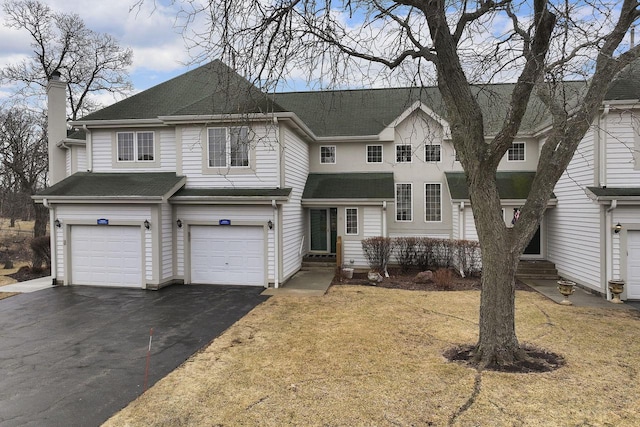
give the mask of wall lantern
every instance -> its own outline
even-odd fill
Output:
[[[146,220],[145,219],[144,224],[145,229],[149,230],[150,228],[150,224],[148,220]]]
[[[182,223],[181,219],[177,219],[176,223],[178,228],[182,228],[183,223]]]
[[[622,229],[622,225],[618,222],[614,227],[614,233],[618,234]]]
[[[273,229],[273,224],[272,220],[269,220],[267,224],[269,229],[271,229],[269,230]]]
[[[62,225],[59,219],[55,219],[54,223],[57,228],[60,228]]]

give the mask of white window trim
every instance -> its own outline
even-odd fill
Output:
[[[251,169],[252,167],[252,150],[250,142],[250,131],[248,127],[244,126],[232,127],[234,126],[225,126],[217,127],[207,127],[206,130],[207,139],[206,144],[206,159],[203,160],[208,170]],[[231,166],[231,129],[247,129],[248,157],[247,166]],[[211,129],[226,129],[225,136],[225,156],[226,166],[210,166],[210,151],[209,130]]]
[[[395,222],[408,223],[413,222],[414,216],[413,206],[414,202],[413,187],[413,183],[407,182],[397,182],[395,186],[395,199],[394,203],[395,207]],[[411,220],[398,220],[398,185],[409,185],[410,187],[411,201],[410,206]]]
[[[517,144],[522,144],[523,146],[523,159],[521,160],[510,160],[509,157],[509,153],[508,149],[506,154],[507,162],[519,163],[526,162],[526,142],[522,141],[514,141],[512,144],[512,145]]]
[[[394,151],[394,157],[395,163],[399,164],[412,163],[413,161],[413,146],[410,144],[395,144]],[[407,146],[411,147],[409,161],[398,161],[398,147],[400,147],[401,146]]]
[[[116,163],[125,164],[141,163],[152,164],[156,163],[156,136],[154,131],[122,131],[120,132],[116,132],[116,137],[115,144],[116,148],[115,157]],[[151,133],[153,136],[153,160],[138,160],[138,134],[142,133]],[[133,145],[133,160],[119,160],[119,151],[118,134],[134,134]]]
[[[384,146],[381,144],[369,144],[371,145],[366,145],[365,154],[365,160],[367,164],[380,164],[384,163]],[[381,149],[381,158],[380,162],[371,162],[370,163],[368,154],[369,148],[370,147],[380,147]]]
[[[349,207],[345,208],[345,235],[358,235],[359,233],[359,213],[358,208],[354,207]],[[350,210],[355,210],[356,220],[356,224],[355,229],[356,227],[356,232],[354,233],[349,233],[348,230],[348,219],[347,221],[348,216],[347,212]]]
[[[443,159],[443,147],[441,143],[425,143],[424,148],[424,158],[425,162],[430,163],[442,163]],[[427,160],[427,147],[429,147],[430,146],[439,146],[439,160],[435,161],[431,160]]]
[[[434,223],[443,223],[443,186],[441,182],[425,182],[424,185],[424,222],[433,224]],[[435,185],[435,184],[439,185],[440,189],[440,220],[436,221],[426,219],[427,208],[427,204],[426,191],[427,185]]]
[[[337,149],[335,145],[321,145],[319,151],[319,160],[320,164],[336,164],[337,160]],[[322,153],[322,149],[325,148],[332,148],[333,150],[333,162],[323,162]]]

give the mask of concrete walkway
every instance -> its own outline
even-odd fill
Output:
[[[280,295],[295,296],[323,296],[327,291],[334,277],[334,271],[331,269],[311,269],[307,270],[300,270],[282,286],[278,288],[268,288],[261,295],[282,296]]]
[[[0,286],[0,292],[12,292],[27,293],[37,291],[44,289],[51,288],[52,286],[52,280],[51,276],[46,276],[48,277],[43,277],[13,284],[2,286]]]
[[[617,304],[609,302],[601,295],[592,293],[576,285],[573,295],[568,298],[574,305],[580,307],[591,307],[615,309],[640,309],[640,302],[626,302],[623,304]],[[549,298],[557,303],[563,300],[563,296],[559,292],[557,288],[557,280],[520,279],[533,289]]]

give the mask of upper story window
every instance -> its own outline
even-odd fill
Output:
[[[399,163],[409,162],[409,164],[412,160],[412,146],[409,144],[399,144],[401,145],[396,145],[396,162]]]
[[[118,162],[153,162],[155,159],[154,132],[117,132],[117,156]]]
[[[334,146],[321,146],[320,149],[320,163],[323,164],[335,164],[336,162],[336,147]]]
[[[249,167],[249,145],[248,128],[244,127],[238,128],[208,128],[208,163],[209,167]]]
[[[358,208],[345,208],[345,231],[347,235],[358,235]]]
[[[525,142],[513,142],[511,147],[508,150],[508,161],[525,161]]]
[[[367,151],[366,156],[366,163],[383,163],[383,145],[367,145],[366,149]]]
[[[441,145],[436,143],[425,144],[425,162],[441,162]]]
[[[430,222],[440,222],[442,219],[442,208],[441,185],[440,183],[425,183],[425,221]]]
[[[397,183],[396,186],[396,221],[412,221],[412,183]]]

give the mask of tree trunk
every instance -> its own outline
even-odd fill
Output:
[[[524,353],[519,344],[515,330],[515,273],[520,254],[506,252],[499,243],[501,239],[496,239],[483,245],[482,250],[483,267],[480,312],[479,340],[476,347],[475,358],[483,366],[502,366],[509,365],[524,358]]]

